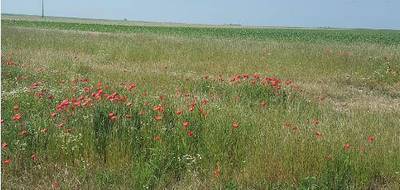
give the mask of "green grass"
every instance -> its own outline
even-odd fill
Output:
[[[398,189],[400,181],[400,58],[400,31],[370,30],[351,30],[236,28],[160,26],[135,26],[17,20],[2,20],[2,93],[1,97],[2,141],[9,146],[2,149],[2,186],[7,189],[51,189],[52,183],[58,182],[63,189],[296,189],[358,189],[379,188]],[[99,88],[109,95],[118,91],[120,100],[111,101],[103,94],[100,101],[91,95]],[[262,82],[267,77],[276,77],[282,80],[281,89],[277,90],[269,83]],[[57,105],[67,98],[69,105],[64,109],[56,111]],[[231,82],[232,76],[242,75],[240,82]],[[80,97],[85,106],[72,106]],[[132,82],[138,86],[130,91],[125,88]],[[11,120],[17,114],[23,115],[20,121]],[[261,79],[254,79],[253,73],[261,74]],[[186,130],[182,123],[186,121],[191,122]],[[116,121],[112,119],[110,113],[116,113]],[[371,142],[367,141],[370,135],[376,138]],[[160,121],[153,119],[158,115],[163,117]],[[10,164],[3,164],[6,159],[12,160]],[[249,79],[243,79],[243,74],[249,74]],[[164,110],[154,110],[160,104]],[[183,110],[182,115],[175,114],[177,110]],[[345,143],[351,145],[347,151],[344,147]],[[91,87],[86,93],[84,87]],[[232,127],[235,122],[239,128]],[[38,159],[32,159],[33,153]],[[285,84],[290,79],[293,83]],[[58,114],[51,118],[53,112]]]

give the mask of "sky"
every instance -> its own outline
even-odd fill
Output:
[[[45,15],[52,16],[73,17],[107,19],[124,19],[140,21],[175,22],[182,23],[205,24],[239,24],[253,26],[282,26],[305,27],[328,27],[351,28],[377,28],[400,29],[400,0],[141,0],[85,0],[79,1],[75,0],[45,0]],[[1,0],[1,9],[2,13],[7,13],[37,15],[41,15],[41,0]]]

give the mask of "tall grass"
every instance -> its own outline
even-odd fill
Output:
[[[320,44],[310,42],[276,41],[268,39],[236,39],[221,37],[209,39],[180,35],[157,34],[144,32],[129,34],[93,33],[38,30],[34,28],[18,28],[7,22],[2,29],[2,126],[2,188],[48,189],[60,187],[67,189],[297,189],[337,189],[398,188],[400,180],[400,156],[398,90],[398,64],[400,59],[397,46],[366,42],[355,45],[327,40]]]

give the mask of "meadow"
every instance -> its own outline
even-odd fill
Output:
[[[74,22],[6,17],[1,22],[1,127],[2,158],[1,179],[3,189],[400,189],[400,31],[393,30],[284,28],[152,25],[117,24],[104,21],[100,23]]]

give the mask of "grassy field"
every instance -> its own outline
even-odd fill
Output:
[[[305,29],[166,26],[104,24],[63,22],[59,20],[16,20],[8,17],[1,22],[1,98],[2,188],[7,189],[280,189],[400,189],[400,31],[388,30]]]

